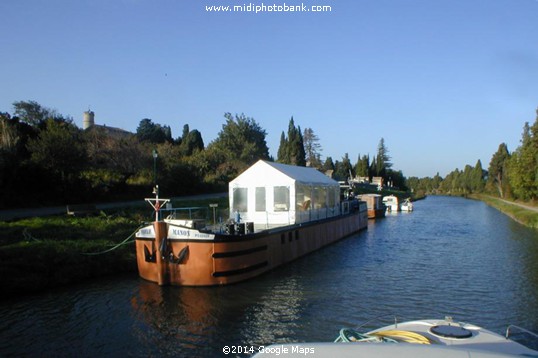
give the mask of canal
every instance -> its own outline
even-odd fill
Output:
[[[131,275],[95,281],[0,303],[0,356],[86,357],[95,356],[175,356],[224,357],[223,346],[255,346],[286,342],[333,341],[341,327],[363,326],[365,330],[389,323],[396,317],[400,320],[452,317],[456,320],[473,323],[502,334],[508,324],[515,324],[538,332],[538,233],[524,227],[481,202],[451,197],[434,196],[415,203],[415,212],[389,215],[384,219],[369,223],[368,229],[251,281],[224,287],[200,288],[160,287]]]

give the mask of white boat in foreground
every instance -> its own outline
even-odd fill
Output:
[[[538,352],[510,339],[510,335],[515,329],[530,335],[537,339],[537,335],[531,332],[515,326],[509,326],[505,337],[476,325],[460,322],[454,322],[451,317],[439,320],[430,319],[397,323],[365,333],[361,333],[352,329],[342,329],[339,336],[334,343],[305,343],[274,345],[260,348],[259,353],[255,356],[304,355],[307,351],[310,356],[323,357],[393,357],[404,358],[427,357],[446,358],[473,357],[512,357],[517,356],[538,357]]]

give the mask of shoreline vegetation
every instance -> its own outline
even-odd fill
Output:
[[[488,205],[500,211],[511,218],[515,221],[527,227],[534,229],[538,229],[538,206],[534,205],[531,203],[517,202],[506,200],[500,198],[482,194],[475,194],[468,197],[470,198],[483,201]]]
[[[27,218],[10,221],[0,221],[0,269],[2,273],[3,299],[8,299],[16,296],[36,293],[100,277],[125,273],[136,274],[137,270],[134,234],[139,228],[152,220],[153,210],[144,202],[139,206],[101,211],[97,214],[79,217],[63,215]],[[195,200],[173,200],[174,207],[201,207],[209,209],[209,203],[217,203],[222,217],[227,217],[227,196]]]
[[[134,241],[134,234],[139,227],[152,220],[152,209],[145,205],[101,211],[97,215],[78,217],[59,215],[44,217],[37,217],[0,222],[0,268],[3,273],[4,300],[21,295],[33,294],[60,287],[102,277],[127,273],[135,275],[137,271]],[[538,207],[533,208],[529,205],[523,207],[489,195],[473,194],[464,196],[469,199],[480,200],[502,212],[525,226],[538,229]],[[228,197],[216,197],[196,200],[174,200],[174,207],[201,207],[209,209],[209,203],[218,203],[219,211],[218,215],[224,218],[228,216],[227,209]],[[383,195],[396,195],[402,198],[408,197],[405,192],[385,191]],[[425,195],[413,197],[413,201],[425,199]]]

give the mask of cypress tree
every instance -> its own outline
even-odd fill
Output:
[[[282,131],[281,135],[279,149],[278,147],[277,160],[278,162],[286,164],[289,163],[288,146],[288,141],[286,138],[284,131]]]
[[[306,166],[306,155],[304,145],[303,137],[301,132],[300,127],[295,127],[293,116],[290,120],[288,128],[288,134],[287,139],[282,131],[281,137],[280,144],[277,156],[278,156],[278,161],[282,163],[301,166]]]
[[[294,165],[302,166],[306,166],[306,152],[304,146],[304,142],[302,132],[300,126],[297,127],[296,136],[296,141],[297,143],[295,144],[297,153],[296,158],[296,164]]]
[[[474,168],[473,168],[471,180],[471,188],[473,192],[480,192],[483,190],[484,186],[484,173],[480,159],[479,159],[476,164]]]
[[[504,199],[504,186],[505,188],[508,172],[508,165],[510,157],[506,143],[501,143],[497,151],[493,156],[490,162],[488,170],[488,182],[496,187],[500,197]]]
[[[299,140],[298,136],[297,129],[294,124],[294,119],[291,117],[288,128],[288,152],[287,150],[288,158],[288,164],[298,165],[298,158],[299,154],[298,149]]]

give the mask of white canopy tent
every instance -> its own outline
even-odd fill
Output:
[[[232,219],[237,219],[238,214],[241,222],[252,222],[256,225],[264,225],[268,227],[272,227],[306,222],[334,216],[340,213],[339,183],[313,168],[288,165],[260,160],[229,183],[230,214]]]

